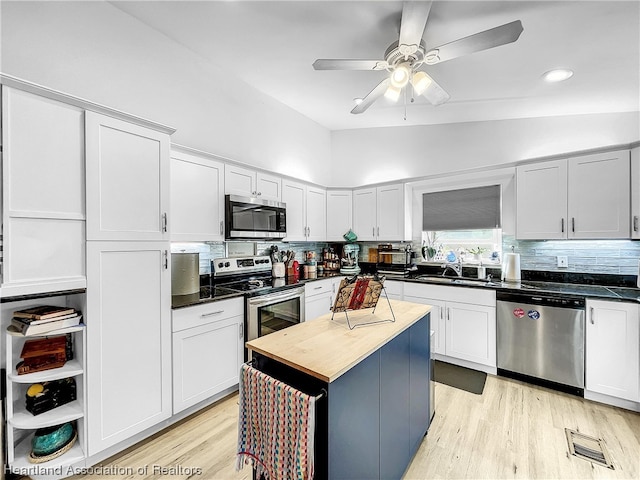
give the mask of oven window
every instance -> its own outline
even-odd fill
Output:
[[[258,335],[263,336],[288,327],[300,322],[300,310],[301,312],[300,297],[273,304],[263,306],[258,308]]]

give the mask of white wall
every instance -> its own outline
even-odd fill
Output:
[[[640,113],[630,113],[552,117],[424,126],[414,126],[338,131],[332,132],[331,139],[333,173],[330,184],[337,187],[361,185],[460,172],[486,167],[512,164],[519,161],[616,145],[626,145],[640,140]]]
[[[330,183],[330,171],[316,166],[327,164],[330,158],[330,135],[328,130],[240,81],[226,78],[221,71],[190,51],[105,2],[2,2],[0,6],[1,29],[0,71],[10,75],[177,128],[172,140],[176,143],[212,153],[240,162],[325,185]]]

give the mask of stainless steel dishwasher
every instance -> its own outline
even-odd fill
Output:
[[[524,293],[497,292],[497,362],[498,374],[538,384],[582,396],[584,395],[585,335],[585,298],[576,296],[559,296],[540,294],[530,292]]]

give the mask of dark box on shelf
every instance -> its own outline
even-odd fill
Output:
[[[27,411],[34,415],[38,415],[70,402],[74,401],[77,397],[76,388],[76,383],[74,378],[64,378],[66,379],[55,380],[32,385],[27,392],[25,406]],[[33,389],[36,392],[29,392]]]

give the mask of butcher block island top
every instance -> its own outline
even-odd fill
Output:
[[[332,382],[422,318],[431,310],[431,306],[402,301],[390,300],[396,322],[375,323],[361,326],[350,330],[344,312],[337,312],[332,321],[330,313],[250,341],[245,344],[249,349],[326,382]],[[370,309],[347,312],[352,325],[393,319],[387,300],[381,299],[374,312]]]

